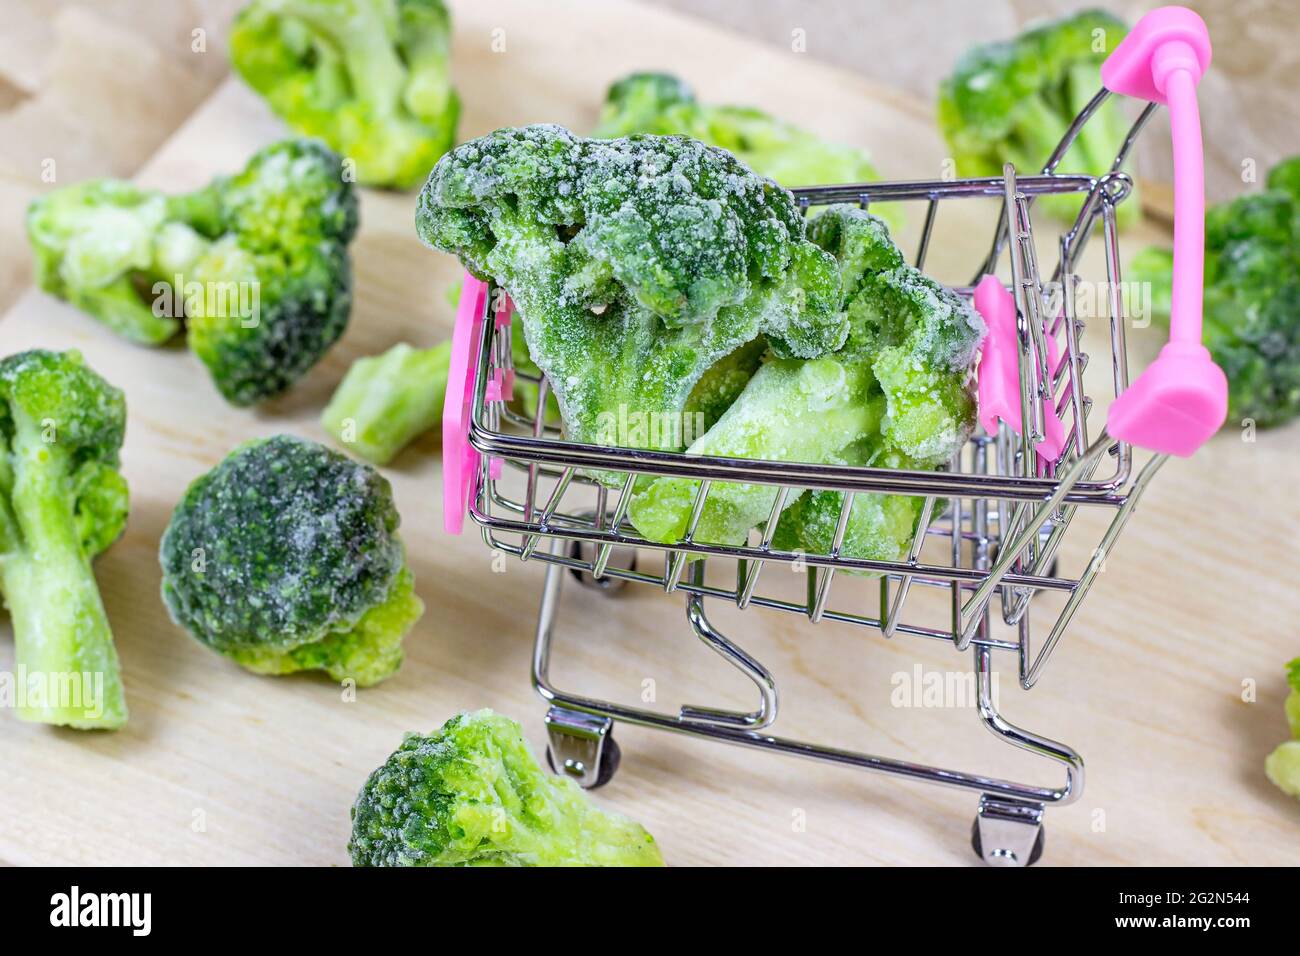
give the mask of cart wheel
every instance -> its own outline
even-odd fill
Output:
[[[620,590],[627,581],[622,578],[607,576],[596,578],[588,571],[570,568],[570,572],[582,586],[610,594]],[[599,545],[579,540],[570,540],[568,548],[568,557],[592,566],[599,555]],[[636,568],[636,548],[615,546],[611,550],[607,567],[617,569],[631,571]]]
[[[621,749],[612,736],[607,735],[604,741],[599,762],[599,767],[595,782],[585,789],[595,789],[603,786],[612,780],[619,767],[621,760]],[[552,772],[557,774],[561,772],[556,766],[551,747],[546,747],[546,757],[547,763]]]
[[[993,848],[986,854],[984,850],[980,829],[980,822],[978,818],[972,824],[971,843],[975,854],[988,865],[1013,867],[1020,866],[1031,866],[1041,858],[1045,841],[1045,829],[1041,824],[1037,825],[1035,837],[1027,859],[1022,861],[1014,850],[1005,848]]]

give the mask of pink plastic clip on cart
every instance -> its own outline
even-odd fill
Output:
[[[443,428],[445,528],[459,534],[467,511],[493,549],[546,564],[533,659],[533,684],[546,702],[551,765],[589,788],[609,780],[620,760],[612,729],[622,722],[969,791],[979,797],[971,845],[991,865],[1028,865],[1042,853],[1044,810],[1078,800],[1083,784],[1083,759],[1067,745],[1018,727],[1002,714],[992,690],[996,661],[1015,669],[1022,692],[1034,688],[1148,484],[1169,455],[1189,456],[1223,424],[1227,381],[1200,342],[1204,219],[1203,173],[1196,86],[1212,55],[1205,25],[1192,11],[1168,6],[1144,16],[1102,67],[1103,87],[1080,113],[1040,172],[1005,166],[1002,177],[814,186],[793,191],[804,209],[845,202],[925,203],[915,261],[921,267],[944,208],[955,202],[997,202],[1002,216],[971,287],[954,290],[971,298],[989,326],[977,370],[980,430],[942,472],[917,472],[812,463],[712,458],[568,442],[546,419],[546,381],[519,371],[542,389],[534,411],[525,416],[512,402],[511,306],[501,290],[467,275],[456,324]],[[1027,783],[877,754],[840,749],[775,734],[780,683],[775,673],[712,623],[706,609],[714,601],[863,628],[865,633],[936,640],[972,657],[979,722],[1004,742],[1035,754],[1063,776],[1058,784]],[[563,582],[570,575],[612,594],[622,582],[649,584],[685,598],[687,622],[693,634],[753,683],[754,708],[684,705],[676,713],[559,689],[549,675]],[[1116,211],[1133,187],[1122,166],[1137,134],[1159,105],[1169,110],[1174,148],[1175,218],[1173,301],[1169,343],[1141,375],[1129,383]],[[924,501],[910,553],[888,562],[846,553],[846,531],[856,494],[904,495]],[[722,546],[694,539],[711,487],[731,481],[772,487],[774,502],[764,529],[741,546]],[[637,478],[669,474],[690,480],[695,497],[684,537],[672,545],[646,541],[626,518]],[[1110,169],[1060,173],[1056,167],[1086,123],[1113,93],[1147,102]],[[824,553],[795,553],[775,548],[772,534],[783,508],[814,489],[843,492],[838,527]],[[1103,245],[1106,287],[1107,356],[1085,377],[1084,318],[1075,307],[1084,247],[1095,234]],[[1076,192],[1083,200],[1078,220],[1060,238],[1055,273],[1043,281],[1031,213],[1035,196]],[[1080,511],[1109,514],[1101,538],[1075,550],[1074,569],[1060,547]],[[1102,424],[1089,392],[1108,371],[1113,400]],[[788,567],[796,561],[805,569],[806,593],[790,594]],[[995,278],[1003,250],[1009,255],[1010,286]]]

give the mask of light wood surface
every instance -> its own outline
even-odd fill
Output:
[[[289,431],[326,441],[316,416],[351,361],[400,341],[431,345],[449,333],[455,262],[424,249],[413,236],[413,195],[366,193],[355,255],[358,294],[347,336],[291,394],[253,412],[223,405],[197,362],[181,348],[137,349],[64,304],[30,291],[0,323],[0,350],[74,347],[128,395],[129,425],[123,465],[134,496],[128,532],[96,565],[124,668],[132,720],[117,734],[89,734],[0,720],[0,863],[345,864],[350,805],[361,782],[410,729],[431,730],[456,710],[489,706],[520,719],[540,752],[544,706],[528,686],[529,657],[542,568],[511,560],[499,574],[477,534],[443,535],[436,436],[427,436],[389,467],[426,616],[407,639],[408,658],[399,676],[348,701],[327,678],[258,678],[211,654],[171,624],[158,596],[157,541],[184,486],[243,438]],[[1089,785],[1078,804],[1049,812],[1046,862],[1061,864],[1292,864],[1300,857],[1300,804],[1276,791],[1262,775],[1262,759],[1285,736],[1283,664],[1299,652],[1300,599],[1290,579],[1300,521],[1293,489],[1300,435],[1295,428],[1262,433],[1251,443],[1230,427],[1196,457],[1166,465],[1037,689],[1020,692],[1009,655],[1001,655],[1000,704],[1013,722],[1076,746],[1088,763]],[[462,136],[535,120],[589,128],[608,80],[635,67],[679,70],[709,98],[757,103],[833,137],[870,146],[887,177],[930,177],[944,156],[926,109],[845,73],[750,43],[670,14],[619,4],[462,3],[456,3],[455,73],[466,105]],[[623,770],[596,799],[645,823],[671,864],[975,863],[967,842],[976,796],[622,727]],[[1057,772],[987,735],[969,706],[901,707],[890,704],[899,675],[968,670],[971,661],[943,644],[834,625],[812,626],[793,615],[731,609],[716,617],[782,680],[780,733],[949,767],[1055,784]],[[561,686],[637,700],[647,679],[668,711],[683,702],[748,705],[745,683],[689,635],[681,599],[639,586],[614,599],[567,587],[553,676]],[[282,129],[253,95],[231,80],[165,146],[139,179],[150,185],[184,190],[233,168]],[[930,262],[941,279],[966,280],[990,232],[973,208],[943,215]],[[1152,329],[1131,332],[1136,362],[1155,353],[1159,336]],[[1108,373],[1101,327],[1088,332],[1096,372]],[[1130,251],[1159,234],[1140,231],[1124,238]],[[0,668],[12,668],[12,643],[0,638]],[[1243,702],[1243,681],[1257,684],[1257,701]]]

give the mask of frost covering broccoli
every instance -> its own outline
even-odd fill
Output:
[[[748,167],[790,188],[824,184],[870,182],[880,177],[863,150],[827,141],[756,108],[701,103],[690,88],[676,76],[660,73],[633,73],[612,84],[593,137],[612,138],[639,133],[687,136],[727,150]]]
[[[516,302],[529,351],[553,386],[570,439],[583,442],[675,450],[682,448],[681,414],[694,387],[714,363],[763,333],[778,356],[815,358],[841,346],[848,323],[838,306],[839,283],[833,258],[805,239],[803,220],[791,194],[747,169],[726,152],[683,137],[637,136],[613,140],[582,139],[555,125],[500,130],[457,147],[437,164],[420,196],[416,229],[428,245],[457,255],[473,275],[498,281]]]
[[[1203,328],[1205,345],[1224,370],[1229,382],[1229,421],[1253,420],[1259,427],[1277,426],[1300,415],[1300,225],[1300,157],[1294,157],[1275,166],[1268,174],[1266,190],[1211,207],[1206,216]],[[1125,275],[1126,285],[1149,283],[1152,289],[1152,310],[1156,317],[1168,323],[1172,289],[1172,251],[1154,246],[1137,254]]]
[[[232,64],[241,75],[295,131],[322,139],[354,164],[358,183],[406,188],[416,185],[453,142],[461,104],[449,81],[450,20],[442,0],[253,0],[236,18],[230,40]]]
[[[347,249],[358,225],[357,201],[352,184],[343,179],[340,158],[313,140],[285,140],[256,152],[241,173],[219,178],[193,193],[170,196],[114,180],[93,180],[69,186],[37,199],[28,210],[27,225],[39,286],[92,315],[114,331],[140,344],[159,345],[180,331],[183,317],[190,347],[208,369],[220,393],[234,405],[249,405],[284,391],[314,365],[345,330],[351,304],[351,272]]]
[[[1001,176],[1004,162],[1011,161],[1022,175],[1040,171],[1078,113],[1101,88],[1100,65],[1128,32],[1125,24],[1105,11],[1091,10],[1035,27],[1012,39],[973,47],[959,60],[951,76],[941,84],[938,103],[938,122],[953,152],[959,176]],[[1092,116],[1058,167],[1059,172],[1098,175],[1108,172],[1131,126],[1113,96]],[[1082,205],[1080,194],[1041,195],[1035,203],[1057,218],[1073,220]],[[1122,226],[1136,220],[1140,213],[1138,198],[1133,195],[1116,209]]]
[[[124,395],[85,365],[79,353],[32,350],[0,359],[0,588],[11,617],[15,643],[15,665],[47,690],[39,700],[29,694],[17,713],[20,719],[90,729],[112,729],[126,723],[127,710],[111,631],[90,562],[117,539],[125,527],[128,507],[127,484],[117,469],[125,425]],[[69,691],[66,700],[56,693],[61,686]]]
[[[573,780],[545,773],[534,758],[517,723],[486,709],[453,717],[431,736],[408,734],[397,751],[367,778],[352,809],[352,835],[348,849],[355,866],[663,866],[663,860],[652,836],[643,827],[624,817],[598,809]]]
[[[832,355],[810,361],[775,359],[764,364],[713,427],[686,450],[690,454],[926,470],[948,460],[967,439],[975,424],[975,405],[970,386],[970,366],[985,327],[975,312],[956,295],[905,263],[881,219],[852,206],[833,206],[809,222],[808,237],[834,255],[839,266],[850,330],[845,346]],[[841,555],[878,560],[896,560],[909,546],[920,508],[920,499],[860,492],[855,498]],[[768,518],[777,492],[772,486],[716,482],[711,488],[694,539],[699,542],[737,545]],[[637,492],[628,511],[633,524],[650,540],[669,544],[684,537],[698,485],[692,480],[664,477]],[[829,549],[843,499],[841,492],[808,492],[790,502],[775,531],[774,545],[781,549],[824,553]]]
[[[350,678],[363,687],[395,674],[402,660],[401,640],[423,612],[397,531],[399,518],[388,481],[374,470],[314,442],[282,435],[243,443],[212,470],[194,481],[176,508],[161,541],[162,595],[174,620],[207,646],[257,673],[283,674],[301,670],[323,670],[338,681]]]
[[[1266,759],[1265,768],[1266,774],[1273,783],[1288,794],[1300,798],[1300,657],[1288,663],[1288,682],[1291,689],[1285,704],[1285,711],[1293,739],[1278,746]]]

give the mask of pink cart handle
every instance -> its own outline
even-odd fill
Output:
[[[1188,456],[1212,436],[1225,421],[1227,408],[1227,378],[1201,343],[1205,212],[1203,152],[1196,86],[1211,60],[1211,43],[1203,20],[1191,10],[1173,6],[1156,9],[1144,16],[1101,66],[1102,81],[1107,90],[1168,106],[1173,142],[1175,209],[1173,277],[1170,338],[1157,359],[1113,402],[1108,415],[1108,432],[1118,438],[1159,453]]]
[[[470,497],[478,478],[481,456],[468,440],[475,386],[475,371],[473,364],[487,309],[488,286],[467,272],[463,282],[452,340],[448,382],[443,413],[443,477],[444,529],[451,534],[461,534]],[[510,400],[513,390],[513,373],[497,370],[495,378],[486,385],[486,398],[490,401]],[[497,327],[510,324],[512,309],[509,300],[505,298],[495,316]],[[501,460],[493,457],[488,464],[493,478],[501,476]]]

